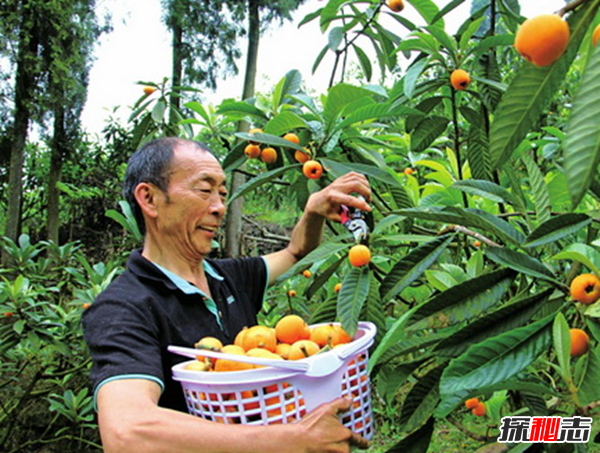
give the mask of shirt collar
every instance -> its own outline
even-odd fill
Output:
[[[156,263],[152,263],[167,276],[176,287],[186,294],[191,294],[198,293],[204,295],[202,291],[197,287],[178,275]],[[203,259],[203,267],[206,273],[211,277],[222,282],[223,278],[210,263]]]

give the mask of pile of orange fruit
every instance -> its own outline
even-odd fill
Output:
[[[229,354],[278,360],[297,360],[309,357],[315,354],[352,341],[347,332],[338,324],[331,323],[310,327],[304,319],[297,315],[290,314],[283,317],[278,321],[274,328],[261,325],[257,325],[242,329],[236,337],[233,344],[223,345],[219,339],[212,337],[205,337],[201,339],[194,345],[197,350],[205,349]],[[220,372],[248,370],[262,366],[224,359],[210,359],[198,353],[197,360],[187,365],[187,369],[199,371],[213,371]]]
[[[222,372],[251,370],[263,366],[229,360],[224,358],[216,359],[202,356],[201,350],[219,351],[224,353],[243,356],[265,358],[276,360],[299,360],[352,341],[352,339],[340,325],[334,323],[309,326],[303,318],[297,315],[285,315],[277,323],[274,328],[258,325],[246,328],[239,332],[233,344],[223,345],[219,339],[208,336],[199,340],[194,346],[199,350],[195,360],[184,366],[187,370],[211,372]],[[289,388],[289,383],[267,385],[260,390],[263,397],[267,416],[276,419],[274,423],[283,422],[282,417],[290,423],[306,414],[303,398],[298,401],[294,401],[293,389]],[[239,403],[251,419],[259,417],[260,405],[257,389],[240,392]],[[213,404],[220,405],[221,401],[228,401],[236,399],[235,394],[221,394],[220,398],[215,394],[201,394],[197,395],[203,406]],[[212,416],[214,421],[224,423],[240,423],[233,413],[227,417],[216,414]],[[233,411],[235,406],[228,404],[224,406],[227,412]]]

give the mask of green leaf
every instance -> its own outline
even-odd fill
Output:
[[[246,102],[240,101],[224,100],[217,108],[217,114],[224,115],[238,115],[242,117],[248,116],[253,117],[261,121],[265,121],[267,118],[266,114],[261,110],[254,106]]]
[[[386,118],[394,118],[406,115],[414,111],[412,108],[404,106],[400,106],[387,103],[385,104],[370,104],[352,110],[343,121],[335,126],[340,129],[352,125],[370,120],[380,120]]]
[[[343,39],[345,34],[345,28],[340,26],[339,27],[335,27],[330,30],[328,36],[328,46],[331,51],[335,52],[339,46]]]
[[[272,170],[261,174],[251,179],[245,183],[228,199],[228,203],[230,203],[237,198],[252,190],[277,178],[283,174],[295,168],[300,168],[302,164],[294,164]]]
[[[529,248],[536,247],[557,241],[577,232],[588,226],[593,220],[586,214],[569,213],[556,216],[542,224],[528,236],[523,246]]]
[[[398,185],[400,184],[386,171],[372,165],[354,163],[342,162],[330,159],[324,158],[319,160],[329,173],[331,174],[336,178],[351,172],[357,172],[376,179],[387,184]]]
[[[435,422],[434,418],[430,417],[424,425],[418,430],[410,434],[399,442],[387,450],[386,453],[427,453],[429,450],[429,445],[434,432]]]
[[[567,134],[563,147],[564,169],[567,179],[569,190],[574,207],[578,205],[598,173],[598,165],[600,161],[600,50],[595,46],[589,63],[583,74],[580,84],[574,99],[572,113],[566,128]]]
[[[431,416],[440,398],[438,389],[440,378],[445,367],[445,364],[431,369],[423,376],[419,379],[406,396],[403,402],[400,418],[400,424],[404,432],[410,432],[419,428],[424,425]]]
[[[413,97],[415,89],[421,75],[429,63],[429,58],[424,58],[417,61],[410,66],[406,72],[404,79],[404,93],[409,100]]]
[[[477,319],[439,343],[434,349],[434,353],[444,356],[448,356],[455,357],[463,353],[472,345],[481,342],[486,339],[529,323],[534,314],[544,306],[547,302],[554,290],[551,288],[521,300],[516,301],[504,306],[497,310],[481,318]]]
[[[352,45],[352,46],[358,58],[361,68],[365,75],[366,80],[370,82],[372,75],[372,67],[370,59],[367,55],[362,49],[362,48],[355,44]]]
[[[454,234],[446,234],[438,237],[427,243],[421,244],[399,260],[395,264],[382,281],[380,291],[383,300],[386,301],[394,297],[407,287],[424,273],[439,257],[452,241],[454,238]]]
[[[331,88],[325,101],[323,112],[324,117],[329,125],[330,123],[338,117],[346,106],[361,99],[373,97],[373,91],[343,83],[340,83]]]
[[[347,257],[343,256],[333,263],[326,269],[316,275],[308,287],[306,291],[306,298],[311,299],[315,294],[331,277]]]
[[[474,345],[465,353],[452,361],[443,373],[440,388],[441,394],[447,394],[494,385],[512,378],[525,369],[544,352],[546,351],[551,341],[551,324],[555,314],[551,315],[532,324],[509,331]]]
[[[164,118],[164,114],[166,107],[166,103],[162,100],[158,100],[155,104],[153,108],[151,113],[152,119],[156,124],[161,124]]]
[[[433,20],[436,19],[435,24],[443,28],[444,26],[444,21],[438,17],[438,13],[440,12],[439,8],[433,0],[408,0],[408,3],[410,3],[427,23],[429,25],[433,24]]]
[[[568,20],[571,32],[568,46],[564,54],[554,63],[546,67],[537,67],[525,61],[514,77],[496,109],[490,131],[490,151],[494,168],[499,168],[505,164],[519,144],[533,128],[546,107],[555,96],[565,79],[572,62],[576,56],[583,38],[589,28],[598,8],[598,2],[594,2],[575,11]],[[575,135],[572,140],[578,140]],[[592,164],[588,160],[587,165]],[[595,93],[594,98],[599,94]]]
[[[551,257],[552,260],[559,260],[563,259],[576,261],[581,263],[589,269],[593,273],[600,276],[600,253],[594,248],[588,245],[576,243],[566,247],[565,250]]]
[[[352,268],[343,280],[341,289],[339,293],[337,307],[337,312],[343,328],[352,338],[356,332],[361,310],[369,292],[370,274],[368,266],[358,268]]]
[[[591,403],[600,400],[600,385],[597,384],[600,382],[600,355],[597,347],[592,349],[586,354],[584,368],[582,375],[581,382],[578,391],[579,403],[583,406],[589,405]]]
[[[491,166],[488,141],[487,135],[484,129],[475,124],[471,123],[468,134],[467,141],[467,157],[473,178],[481,180],[491,180]]]
[[[284,111],[268,121],[264,128],[264,133],[276,136],[283,135],[283,134],[295,129],[303,128],[307,128],[307,124],[305,120],[295,113],[288,111]],[[285,143],[282,142],[274,143],[280,146],[285,146]],[[290,143],[289,141],[282,138],[279,139],[286,142]]]
[[[309,267],[313,264],[318,261],[324,260],[344,250],[348,250],[350,246],[348,243],[335,242],[335,239],[321,243],[319,246],[293,265],[289,270],[279,277],[277,278],[276,283],[283,281]]]
[[[513,227],[510,223],[487,212],[482,210],[469,208],[467,209],[451,206],[441,207],[437,206],[432,206],[427,208],[417,209],[418,208],[398,210],[394,213],[404,215],[410,218],[418,218],[435,222],[440,222],[460,225],[468,227],[479,228],[497,235],[504,241],[519,245],[524,241],[525,236]]]
[[[410,148],[412,152],[420,152],[426,150],[439,136],[445,132],[450,121],[448,118],[439,116],[432,116],[424,119],[419,123],[411,135]]]
[[[560,368],[563,379],[567,382],[571,379],[570,360],[571,341],[570,336],[569,327],[563,314],[559,312],[554,319],[553,328],[553,342],[554,348]]]
[[[369,374],[375,366],[386,352],[397,344],[400,338],[404,337],[406,333],[405,331],[405,327],[411,316],[416,309],[416,307],[414,307],[403,314],[399,318],[395,320],[371,355],[368,366]]]
[[[555,276],[542,262],[531,256],[507,248],[499,247],[494,247],[485,249],[486,257],[497,263],[534,277],[543,279],[560,285]]]
[[[547,221],[551,215],[551,208],[549,190],[544,178],[544,176],[537,165],[530,156],[526,155],[522,159],[526,166],[531,188],[530,192],[536,207],[537,218],[540,223]]]
[[[470,179],[468,180],[456,181],[451,187],[470,194],[479,196],[492,201],[514,205],[518,203],[510,192],[501,186],[490,181]]]
[[[465,320],[473,319],[477,317],[500,301],[510,286],[516,275],[514,271],[507,269],[500,269],[474,278],[454,286],[438,294],[430,300],[419,306],[413,317],[414,324],[410,325],[409,330],[415,330],[431,328],[435,329],[450,326]]]

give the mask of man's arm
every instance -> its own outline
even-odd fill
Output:
[[[371,211],[370,206],[363,200],[351,194],[361,194],[366,200],[370,200],[371,192],[369,184],[365,176],[358,173],[352,172],[338,178],[329,185],[321,190],[312,194],[309,198],[302,216],[292,231],[290,242],[285,249],[265,256],[269,267],[270,284],[292,267],[296,262],[313,250],[320,244],[326,219],[339,222],[341,218],[341,206],[344,205],[364,211]]]
[[[366,448],[368,442],[339,423],[336,413],[350,408],[351,401],[341,398],[321,406],[305,416],[299,423],[266,426],[256,425],[229,425],[210,422],[184,413],[162,408],[156,404],[160,395],[160,388],[155,382],[141,379],[125,379],[112,381],[102,386],[98,393],[98,421],[105,453],[129,453],[133,451],[154,452],[200,453],[215,452],[299,453],[314,452],[350,452],[350,445]]]

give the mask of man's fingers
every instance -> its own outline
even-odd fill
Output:
[[[369,441],[363,437],[355,433],[352,433],[350,440],[350,445],[356,447],[360,449],[367,449],[369,446]]]

